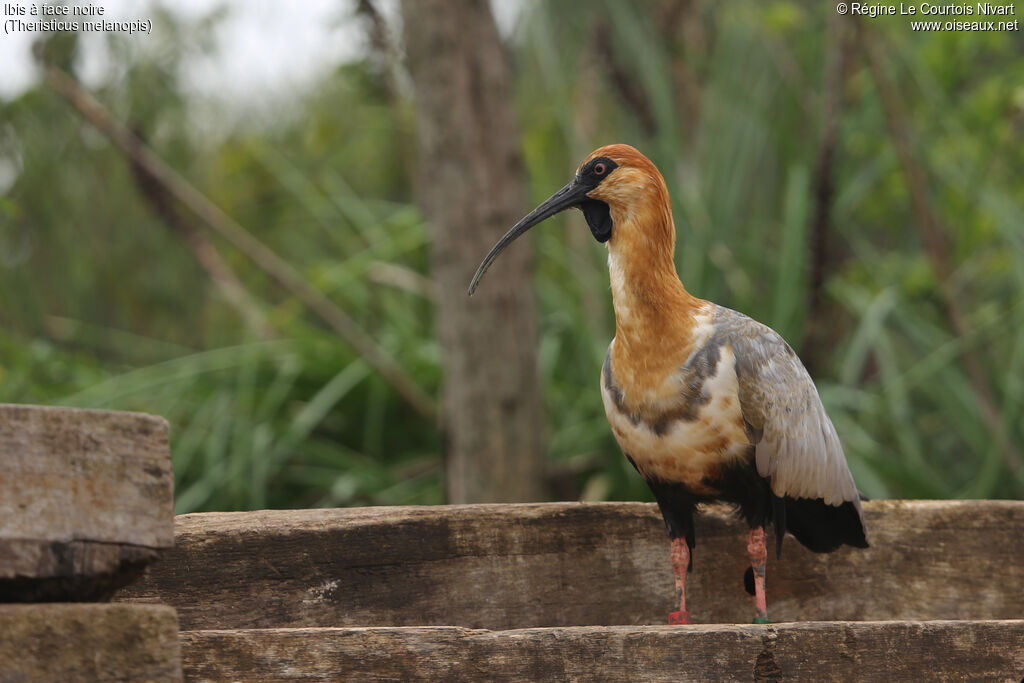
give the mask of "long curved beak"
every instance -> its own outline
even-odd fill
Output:
[[[492,248],[483,260],[473,277],[468,289],[468,296],[473,294],[485,272],[501,252],[518,237],[537,224],[560,212],[578,205],[587,199],[586,193],[589,189],[579,184],[575,179],[546,200],[512,227]]]

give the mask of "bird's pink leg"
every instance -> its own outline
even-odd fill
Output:
[[[675,583],[680,593],[680,610],[669,614],[669,624],[690,624],[689,614],[685,605],[686,598],[685,589],[685,583],[690,560],[690,551],[685,538],[680,537],[671,540],[671,555],[672,565],[675,576]]]
[[[756,612],[754,623],[768,623],[766,602],[765,583],[767,553],[764,526],[751,529],[747,549],[750,560],[754,577]]]

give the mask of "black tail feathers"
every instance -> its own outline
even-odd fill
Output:
[[[787,497],[785,501],[787,526],[788,531],[803,545],[814,552],[832,552],[844,544],[861,548],[869,547],[860,514],[854,502],[848,501],[836,506],[826,504],[823,499],[795,499]]]

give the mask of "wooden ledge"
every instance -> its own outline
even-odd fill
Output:
[[[168,424],[163,418],[133,413],[0,404],[0,601],[90,600],[103,598],[128,581],[173,541],[173,479],[168,441]]]
[[[449,625],[495,629],[559,626],[662,624],[673,607],[674,589],[665,530],[655,505],[643,503],[551,504],[368,508],[180,515],[176,520],[176,546],[135,585],[119,593],[120,599],[164,602],[177,608],[184,629]],[[1024,534],[1024,501],[875,501],[864,504],[872,548],[817,555],[786,539],[781,560],[768,559],[769,616],[778,621],[837,620],[1009,619],[1024,615],[1024,563],[1020,562],[1020,539]],[[748,623],[754,610],[741,582],[747,563],[744,526],[722,507],[698,516],[697,543],[688,591],[691,616],[698,623]]]
[[[182,633],[183,666],[187,680],[361,680],[612,681],[749,680],[877,681],[1020,680],[1024,675],[1024,620],[1005,621],[845,622],[790,623],[764,626],[715,626],[581,627],[494,631],[447,627],[382,628],[327,628],[196,631]]]
[[[22,605],[0,605],[0,681],[181,681],[180,643],[175,611],[167,607],[155,605],[69,604],[28,604]]]

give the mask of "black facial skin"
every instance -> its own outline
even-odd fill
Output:
[[[613,225],[608,204],[602,201],[588,198],[580,203],[579,206],[594,237],[599,243],[605,243],[610,239]],[[577,182],[589,191],[597,187],[618,165],[610,159],[605,157],[600,157],[593,160],[583,167],[577,177]]]
[[[613,223],[610,213],[610,209],[608,204],[599,200],[588,199],[580,204],[579,207],[583,213],[586,221],[594,237],[600,243],[605,243],[611,238]]]
[[[599,157],[592,160],[583,167],[577,175],[576,182],[588,191],[595,189],[614,169],[618,167],[617,163],[606,157]]]

